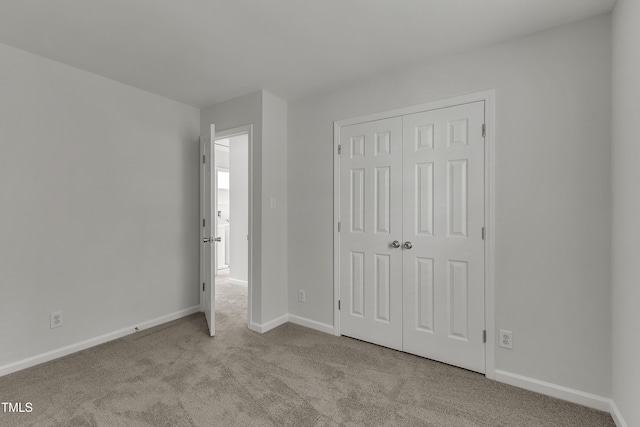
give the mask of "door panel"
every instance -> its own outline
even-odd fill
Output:
[[[207,141],[201,141],[201,179],[200,193],[202,225],[200,238],[201,268],[201,306],[206,318],[211,337],[215,335],[215,275],[216,271],[215,242],[211,240],[215,235],[216,227],[215,216],[215,209],[216,203],[215,199],[216,191],[214,166],[215,162],[214,156],[215,152],[214,147],[215,127],[211,124],[211,138]]]
[[[476,102],[405,116],[403,120],[404,150],[403,239],[412,243],[412,249],[403,249],[404,310],[403,349],[408,352],[480,372],[485,372],[485,350],[483,341],[484,319],[484,242],[481,237],[484,224],[484,139],[481,134],[484,121],[484,102]]]
[[[398,248],[392,248],[390,244],[394,240],[400,241],[402,236],[402,117],[354,125],[341,128],[340,143],[344,150],[340,165],[342,233],[340,243],[341,318],[341,330],[342,334],[396,349],[402,348],[402,251]]]
[[[414,287],[413,291],[416,297],[414,303],[414,308],[408,307],[404,308],[415,310],[416,314],[415,323],[414,327],[422,331],[433,332],[434,316],[434,260],[430,258],[425,258],[415,257],[415,263],[416,271],[414,281]],[[411,282],[406,285],[411,287]]]
[[[434,204],[433,193],[434,167],[433,163],[416,163],[415,167],[416,189],[415,187],[416,195],[416,234],[431,236],[433,235],[434,219]]]
[[[362,318],[364,317],[364,307],[365,303],[364,298],[364,262],[365,254],[361,252],[351,252],[350,254],[351,261],[349,273],[350,279],[349,287],[350,295],[350,304],[351,310],[350,315]],[[345,301],[348,302],[349,298]]]
[[[364,193],[365,169],[353,169],[350,171],[351,181],[350,206],[351,204],[350,214],[351,220],[349,224],[349,228],[352,233],[364,233],[364,214],[365,210],[364,201]]]
[[[390,255],[384,254],[375,254],[375,267],[374,271],[375,275],[375,306],[376,310],[375,315],[375,319],[388,324],[390,321],[390,288],[391,286]]]

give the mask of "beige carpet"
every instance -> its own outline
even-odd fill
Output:
[[[246,327],[246,288],[221,282],[218,286],[217,337],[209,338],[204,315],[197,314],[60,359],[0,378],[0,402],[33,402],[33,413],[24,414],[0,413],[0,426],[54,425],[71,426],[270,426],[335,426],[417,425],[424,426],[614,426],[611,415],[484,379],[482,375],[344,337],[336,337],[291,324],[284,325],[263,335],[249,331]]]

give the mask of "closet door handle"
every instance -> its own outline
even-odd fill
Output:
[[[404,246],[405,249],[411,249],[412,247],[412,243],[410,241],[406,241],[408,242],[405,242],[403,246]]]
[[[400,242],[396,240],[394,241],[389,245],[393,248],[399,248],[400,246]]]

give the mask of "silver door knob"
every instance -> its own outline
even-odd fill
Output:
[[[412,247],[412,243],[410,241],[406,241],[408,242],[405,242],[403,246],[404,246],[405,249],[411,249]]]
[[[399,248],[401,246],[399,241],[396,240],[394,241],[389,245],[393,248]]]
[[[221,237],[216,237],[212,239],[212,241],[219,242],[221,242]]]
[[[204,237],[203,239],[203,243],[208,243],[212,241],[212,239],[208,237]]]

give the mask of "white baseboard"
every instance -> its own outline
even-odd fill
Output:
[[[44,353],[15,362],[0,367],[0,377],[24,369],[46,362],[98,345],[132,334],[138,331],[144,330],[174,320],[181,318],[200,311],[199,305],[147,321],[89,339],[67,346]]]
[[[262,330],[262,325],[258,324],[254,322],[250,322],[248,325],[248,328],[254,332],[263,333]]]
[[[607,412],[611,411],[611,399],[588,393],[578,390],[543,381],[496,369],[495,372],[495,379],[500,382],[560,399],[592,408]]]
[[[227,281],[232,284],[248,286],[248,282],[246,281],[236,279],[228,278]]]
[[[306,327],[326,333],[334,335],[334,326],[312,320],[295,315],[289,313],[289,322]]]
[[[620,413],[619,409],[615,403],[615,401],[611,400],[610,411],[612,417],[617,427],[627,427],[628,425],[623,418],[621,413]]]
[[[285,323],[290,322],[299,325],[330,334],[334,334],[334,327],[330,325],[319,322],[291,314],[286,314],[263,324],[260,324],[253,322],[249,324],[249,329],[259,333],[265,333]]]
[[[261,333],[265,333],[285,323],[287,323],[288,319],[288,314],[285,314],[277,318],[267,322],[263,324],[258,324],[253,322],[249,325],[249,329],[253,330],[253,331]]]

